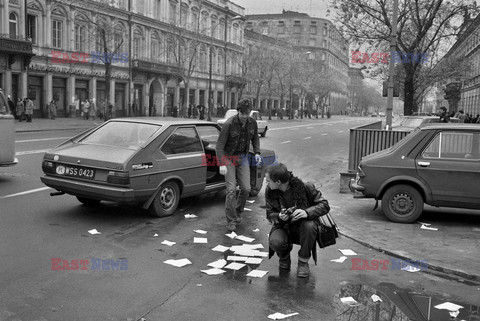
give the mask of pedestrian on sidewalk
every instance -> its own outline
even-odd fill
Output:
[[[16,112],[17,118],[19,121],[20,122],[24,120],[25,120],[25,109],[24,104],[21,98],[19,98],[17,99]]]
[[[86,99],[83,105],[83,107],[82,112],[85,120],[88,120],[89,118],[89,114],[90,104],[88,99]]]
[[[9,94],[8,97],[8,102],[7,102],[9,106],[10,111],[11,113],[14,117],[16,120],[16,110],[15,103],[11,100],[11,96]]]
[[[89,106],[88,114],[89,112],[89,117],[93,119],[94,121],[96,117],[96,106],[94,98],[93,100],[92,98]]]
[[[51,101],[49,105],[49,113],[50,119],[51,119],[55,120],[56,116],[56,108],[57,108],[54,100],[51,100]]]
[[[260,149],[260,142],[258,132],[258,126],[256,120],[250,116],[251,108],[251,102],[247,99],[243,99],[238,102],[237,108],[238,114],[228,119],[222,127],[216,146],[216,153],[221,166],[219,167],[220,174],[225,176],[226,188],[225,212],[227,221],[227,229],[230,231],[236,231],[236,225],[241,223],[241,215],[245,207],[246,200],[250,192],[250,161],[249,152],[250,142],[253,146],[256,165],[261,164]],[[236,188],[238,183],[240,187],[240,193],[237,198]]]
[[[265,193],[266,203],[266,217],[273,225],[269,235],[269,259],[276,253],[279,257],[279,269],[289,270],[291,264],[290,253],[294,244],[299,244],[297,277],[309,277],[309,260],[312,255],[316,265],[316,244],[319,231],[320,217],[329,213],[330,209],[328,201],[323,198],[322,194],[313,183],[303,181],[292,174],[283,163],[268,166],[266,173],[266,181],[267,185]]]
[[[27,121],[28,122],[32,122],[32,118],[33,114],[34,106],[33,102],[27,97],[26,99],[25,97],[25,113]]]

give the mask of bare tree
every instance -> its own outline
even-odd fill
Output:
[[[418,108],[415,104],[415,78],[421,67],[422,59],[413,59],[436,48],[438,43],[457,35],[461,28],[454,23],[462,18],[462,14],[468,20],[468,10],[477,11],[476,3],[472,0],[458,0],[454,1],[440,0],[401,0],[398,13],[397,46],[396,51],[408,58],[401,62],[404,70],[404,115],[409,115]],[[342,26],[342,30],[350,39],[360,44],[366,42],[373,46],[385,46],[389,43],[392,26],[391,16],[392,2],[383,0],[333,0],[334,7],[339,10],[338,20]]]

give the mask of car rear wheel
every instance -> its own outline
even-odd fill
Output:
[[[260,135],[261,137],[265,137],[268,129],[268,127],[265,127],[264,130]]]
[[[177,183],[173,181],[168,181],[162,185],[159,191],[154,200],[150,206],[149,210],[152,215],[159,217],[164,217],[172,215],[176,210],[178,206],[180,198],[180,191],[179,187]]]
[[[422,197],[418,190],[411,186],[401,184],[390,187],[384,194],[382,198],[382,209],[385,215],[392,221],[402,223],[411,223],[417,220],[423,212],[424,202]]]
[[[83,204],[87,206],[92,206],[96,205],[100,203],[100,200],[87,198],[83,197],[78,197],[77,195],[77,200]]]

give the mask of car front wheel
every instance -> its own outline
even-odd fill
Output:
[[[164,217],[172,215],[176,210],[178,206],[180,198],[180,191],[179,187],[177,183],[173,181],[170,181],[163,184],[160,189],[154,200],[150,206],[149,210],[152,215],[159,217]]]
[[[412,186],[400,184],[390,187],[384,194],[382,198],[382,209],[384,214],[393,222],[406,223],[411,223],[417,220],[423,212],[424,202],[422,197],[418,190]]]

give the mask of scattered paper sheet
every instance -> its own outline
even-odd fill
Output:
[[[251,204],[255,203],[255,200],[247,200],[245,201]]]
[[[95,229],[91,229],[93,230],[89,230],[88,232],[93,235],[100,234],[102,234]]]
[[[184,258],[185,259],[171,260],[164,261],[164,263],[172,265],[178,267],[182,267],[189,264],[192,264],[188,259]]]
[[[257,232],[261,231],[257,228],[251,231],[255,232]]]
[[[235,245],[230,248],[233,251],[237,250],[252,249],[252,250],[257,249],[262,249],[265,247],[261,244],[243,244],[241,245]]]
[[[460,313],[460,311],[449,311],[449,313],[451,317],[451,319],[455,319]],[[464,321],[466,320],[461,320]]]
[[[340,298],[340,299],[342,303],[350,305],[351,306],[356,305],[359,303],[352,297],[342,297],[344,298]]]
[[[348,258],[345,256],[341,256],[340,258],[331,260],[329,261],[335,262],[342,263]]]
[[[236,233],[232,231],[230,234],[224,234],[227,236],[232,239],[233,239],[238,236],[237,235]]]
[[[208,243],[208,239],[207,238],[195,237],[194,238],[194,243],[204,243],[204,244]]]
[[[339,249],[339,250],[342,254],[347,256],[350,255],[358,255],[355,252],[349,249]]]
[[[247,258],[245,261],[246,264],[262,264],[260,263],[264,260],[261,258]]]
[[[374,294],[372,294],[371,298],[373,302],[382,302],[382,300],[378,295]]]
[[[184,217],[187,218],[196,218],[199,217],[194,214],[185,214]]]
[[[401,270],[411,272],[417,272],[421,270],[422,269],[409,265],[406,266],[402,268],[401,269]]]
[[[227,271],[217,268],[214,268],[206,270],[202,270],[200,271],[209,275],[216,275],[221,274],[226,272]]]
[[[454,311],[458,311],[461,307],[462,308],[464,307],[450,302],[446,302],[435,306],[434,307],[438,309],[445,309],[454,312]]]
[[[435,228],[424,225],[421,225],[421,229],[431,230],[434,231],[438,231],[438,228]]]
[[[428,226],[432,224],[429,223],[417,222],[420,223],[421,225],[425,225]]]
[[[228,248],[230,247],[226,247],[222,245],[217,245],[216,247],[212,248],[213,251],[224,252],[230,249]]]
[[[154,235],[154,237],[158,237],[159,236],[156,232]]]
[[[231,263],[224,267],[224,269],[227,269],[238,270],[244,267],[245,265],[246,267],[246,264],[233,262],[234,263]]]
[[[238,239],[242,241],[248,242],[252,242],[256,239],[248,237],[247,237],[243,235],[238,235],[240,236],[236,236],[236,239]]]
[[[250,271],[247,275],[247,276],[260,278],[264,276],[268,273],[268,271],[260,270],[254,270]]]
[[[196,233],[201,234],[207,234],[207,231],[201,230],[192,230]]]
[[[214,262],[209,263],[208,266],[215,268],[221,269],[222,268],[227,264],[227,261],[223,259],[220,259]]]
[[[227,261],[241,261],[245,262],[248,258],[249,257],[239,256],[228,256],[227,259]]]
[[[252,209],[248,208],[247,209],[245,206],[244,211],[252,211]]]
[[[297,315],[300,313],[283,314],[278,312],[273,314],[272,314],[268,316],[269,319],[278,320],[287,318],[291,316]]]
[[[167,240],[165,240],[160,244],[168,245],[166,246],[171,246],[175,244],[176,244],[176,242],[172,242]]]

